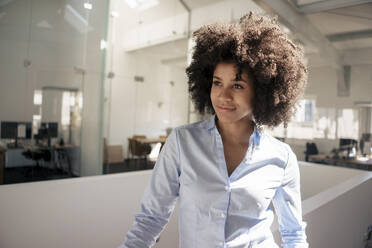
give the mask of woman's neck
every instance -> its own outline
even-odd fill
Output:
[[[229,142],[227,143],[241,144],[245,144],[249,143],[249,139],[252,134],[254,130],[254,123],[251,118],[246,118],[248,119],[243,119],[236,122],[222,122],[217,119],[216,121],[216,125],[221,136],[223,140]]]

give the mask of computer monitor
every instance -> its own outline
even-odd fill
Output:
[[[357,140],[344,138],[340,138],[339,143],[339,148],[352,147],[354,145],[356,146],[357,144]]]
[[[57,138],[58,136],[58,122],[42,122],[41,125],[41,129],[40,127],[39,132],[40,134],[40,130],[44,130],[41,132],[46,132],[42,134],[42,136],[46,136],[50,138]]]
[[[58,123],[56,122],[49,122],[48,124],[48,128],[50,137],[55,138],[59,137],[58,136]]]
[[[15,122],[2,121],[1,124],[1,139],[17,139],[18,129],[18,124],[19,123]]]

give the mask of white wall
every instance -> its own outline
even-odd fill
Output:
[[[81,178],[8,185],[4,185],[0,187],[0,240],[0,246],[5,248],[42,247],[80,247],[117,247],[124,239],[125,234],[132,224],[134,216],[140,209],[140,199],[152,171],[142,171]],[[372,186],[372,173],[363,171],[319,165],[304,166],[300,164],[302,198],[303,202],[304,220],[308,222],[307,233],[309,244],[313,248],[336,247],[341,248],[362,247],[363,232],[366,231],[367,225],[372,223],[372,194],[370,190]],[[175,210],[169,223],[160,237],[160,241],[157,247],[166,248],[178,247],[178,231],[177,210]],[[272,227],[277,243],[280,243],[277,231],[277,220]],[[327,198],[321,197],[327,195],[334,196],[341,195],[329,202]],[[353,186],[344,187],[345,181],[355,181]],[[320,202],[321,206],[310,206]]]

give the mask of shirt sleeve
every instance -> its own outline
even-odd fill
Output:
[[[176,203],[179,193],[179,188],[180,164],[177,129],[174,129],[167,139],[159,155],[153,170],[151,178],[146,188],[141,201],[141,211],[135,215],[134,223],[130,230],[127,233],[124,242],[117,248],[143,248],[152,247],[168,222]]]
[[[279,230],[281,235],[283,248],[308,248],[307,238],[305,230],[307,223],[302,220],[301,196],[300,189],[300,175],[298,162],[296,156],[290,147],[288,145],[288,157],[286,166],[284,170],[284,177],[281,186],[277,189],[273,199],[273,205],[278,218],[279,226]]]

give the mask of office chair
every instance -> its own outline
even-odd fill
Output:
[[[41,159],[42,160],[47,161],[51,161],[51,154],[50,150],[46,149],[39,149],[35,150],[27,150],[24,152],[22,152],[22,155],[26,158],[34,160],[36,162],[36,166],[35,168],[36,172],[41,172],[42,170],[42,168],[39,163]],[[30,178],[34,177],[34,166],[31,166],[31,168],[27,168],[24,174],[25,177],[27,178],[32,177]],[[48,175],[43,172],[41,174],[42,177],[46,177]],[[40,175],[39,173],[38,177]],[[31,172],[31,177],[30,175]]]
[[[132,158],[136,157],[144,159],[145,165],[144,167],[148,166],[147,165],[147,155],[151,153],[151,145],[143,143],[142,143],[135,138],[128,138],[129,158]],[[137,159],[136,161],[136,168],[137,166]]]
[[[314,155],[319,154],[319,152],[315,143],[313,143],[307,142],[306,145],[306,151],[304,152],[305,154],[305,161],[309,161],[309,155]]]

